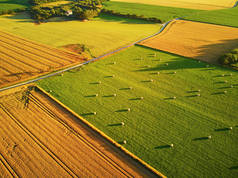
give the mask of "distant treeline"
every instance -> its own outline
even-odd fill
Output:
[[[230,65],[238,63],[238,48],[237,48],[235,49],[234,49],[229,53],[224,54],[224,55],[219,58],[219,63],[225,65]]]
[[[102,9],[102,13],[103,12],[107,14],[118,16],[123,17],[135,19],[137,19],[153,22],[158,23],[162,23],[162,20],[159,19],[154,17],[146,17],[142,15],[130,14],[123,14],[119,12],[116,12],[113,10]]]
[[[78,19],[84,20],[85,19],[90,19],[98,15],[100,12],[102,8],[102,2],[105,0],[75,0],[71,2],[73,3],[67,4],[63,4],[58,6],[50,7],[41,7],[39,4],[58,1],[60,0],[30,0],[32,4],[36,4],[30,9],[30,13],[32,17],[32,18],[40,22],[41,22],[52,17],[72,16]]]

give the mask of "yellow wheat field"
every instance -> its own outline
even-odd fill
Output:
[[[7,92],[7,94],[0,94],[0,137],[1,141],[0,148],[0,175],[3,177],[155,177],[155,175],[147,169],[111,144],[111,143],[84,124],[68,110],[60,106],[40,91],[31,92],[28,96],[28,100],[21,100],[24,95],[24,89],[18,88]]]
[[[111,0],[114,1],[127,2],[134,3],[138,3],[155,5],[164,6],[169,6],[183,8],[199,9],[204,10],[210,10],[217,9],[230,8],[234,6],[236,2],[236,0]]]
[[[163,32],[156,36],[149,39],[143,41],[138,44],[153,48],[172,53],[188,57],[206,61],[212,63],[216,63],[218,58],[225,53],[230,51],[238,46],[238,28],[227,27],[225,26],[214,25],[203,23],[194,22],[181,20],[177,20],[172,22],[167,26]]]
[[[36,43],[20,37],[15,36],[11,34],[0,31],[0,88],[5,86],[25,80],[62,68],[78,63],[83,62],[83,57],[75,54],[64,51],[59,50],[51,47]]]

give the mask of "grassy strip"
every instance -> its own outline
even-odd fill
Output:
[[[125,15],[130,14],[134,14],[138,16],[142,16],[146,18],[155,18],[160,20],[163,22],[165,22],[178,17],[185,17],[189,15],[194,14],[201,12],[203,11],[201,10],[197,10],[181,8],[171,7],[160,6],[143,4],[131,3],[123,2],[119,2],[109,1],[104,3],[104,9],[107,10],[113,11],[116,13],[120,13]]]
[[[238,147],[238,124],[237,120],[238,110],[237,100],[238,94],[238,72],[234,71],[200,62],[194,60],[141,47],[135,46],[105,59],[66,73],[62,76],[56,76],[42,81],[38,83],[44,90],[53,92],[51,94],[74,111],[85,118],[89,122],[117,142],[128,141],[123,146],[131,152],[167,176],[186,177],[184,176],[201,177],[234,177],[238,173],[234,166],[237,166],[238,151],[234,148]],[[229,130],[230,126],[234,129]],[[123,121],[125,125],[121,125]]]
[[[192,14],[188,16],[184,17],[185,18],[183,19],[190,20],[201,22],[205,22],[214,24],[223,25],[234,27],[238,27],[238,7],[233,8],[220,10],[206,11]]]

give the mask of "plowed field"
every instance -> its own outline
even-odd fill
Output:
[[[33,42],[7,33],[0,31],[0,87],[8,85],[28,79],[68,66],[77,63],[84,61],[81,56],[63,51],[50,47]]]
[[[0,97],[0,160],[0,175],[7,176],[33,177],[37,176],[42,177],[67,177],[71,176],[76,177],[132,177],[145,176],[154,177],[155,175],[114,146],[101,136],[82,123],[68,111],[57,104],[42,93],[38,92],[34,92],[29,95],[29,103],[27,106],[21,101],[23,88],[13,93],[9,93]]]
[[[188,0],[149,0],[111,0],[114,1],[126,2],[135,3],[140,3],[156,5],[161,6],[168,6],[184,8],[199,9],[207,10],[220,9],[233,7],[235,4],[236,0],[197,0],[192,0],[194,1]]]
[[[138,44],[176,54],[183,56],[197,59],[202,60],[213,63],[216,63],[218,58],[225,53],[230,51],[238,46],[238,28],[235,28],[223,26],[207,24],[203,23],[195,22],[181,20],[177,20],[172,22],[167,26],[163,32],[156,36],[141,42]]]

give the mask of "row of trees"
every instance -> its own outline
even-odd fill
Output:
[[[44,7],[40,6],[39,3],[56,1],[58,0],[30,0],[32,4],[38,3],[39,4],[37,5],[33,6],[30,10],[31,15],[33,19],[35,19],[40,22],[45,20],[51,17],[56,17],[67,16],[71,15],[76,18],[83,20],[86,19],[90,19],[98,15],[100,12],[102,8],[102,0],[75,0],[71,2],[73,3],[67,4],[63,4],[58,6],[52,7]]]
[[[159,19],[154,17],[146,17],[143,15],[129,14],[125,14],[118,12],[116,12],[113,10],[102,9],[102,13],[103,12],[107,14],[118,16],[123,17],[134,19],[138,19],[157,23],[161,23],[163,22]]]
[[[229,53],[224,54],[224,55],[219,58],[219,63],[225,65],[230,65],[238,63],[238,48],[237,48],[233,50]]]

